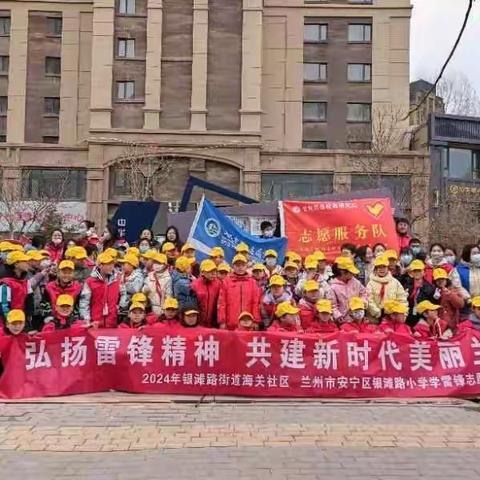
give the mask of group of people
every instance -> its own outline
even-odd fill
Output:
[[[263,330],[281,332],[315,333],[350,332],[395,332],[424,339],[433,338],[446,339],[467,328],[480,329],[480,247],[476,244],[466,245],[459,257],[455,249],[434,242],[427,250],[420,240],[409,236],[408,220],[397,219],[397,230],[400,247],[398,251],[381,244],[360,246],[344,243],[338,257],[330,262],[320,250],[303,257],[289,250],[281,260],[277,251],[267,249],[261,263],[251,260],[249,246],[243,242],[236,246],[236,253],[229,265],[221,246],[214,247],[200,263],[193,243],[181,243],[176,227],[169,227],[162,242],[157,241],[152,231],[145,228],[135,245],[129,246],[110,225],[99,237],[92,222],[84,222],[80,231],[67,242],[62,231],[55,229],[47,243],[39,236],[26,243],[10,240],[0,241],[0,318],[3,336],[53,331],[68,328],[133,328],[176,326],[214,328],[245,331]]]

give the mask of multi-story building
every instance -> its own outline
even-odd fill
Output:
[[[441,114],[445,112],[445,107],[443,98],[437,95],[433,84],[421,79],[410,83],[410,105],[412,110],[414,110],[410,116],[410,121],[411,125],[422,126],[428,122],[430,114]],[[428,98],[424,98],[426,94]]]
[[[131,194],[122,160],[140,145],[151,145],[148,153],[174,159],[168,180],[154,186],[154,196],[160,200],[179,201],[189,173],[256,198],[271,199],[295,196],[306,196],[369,186],[369,175],[351,159],[368,155],[376,108],[392,107],[409,110],[409,31],[411,8],[409,0],[39,0],[26,1],[2,0],[0,7],[0,142],[0,157],[4,184],[22,184],[22,195],[32,199],[55,186],[69,169],[69,185],[62,193],[63,199],[86,203],[88,217],[103,223],[117,204]],[[381,182],[403,191],[427,190],[428,176],[423,174],[426,157],[419,152],[388,152],[378,173]],[[425,208],[416,202],[406,208]]]

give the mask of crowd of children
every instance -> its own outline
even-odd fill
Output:
[[[174,227],[168,228],[164,243],[157,242],[151,230],[144,230],[135,246],[129,246],[117,236],[110,226],[100,238],[93,232],[89,222],[85,222],[81,234],[65,243],[63,232],[55,230],[46,246],[36,238],[26,244],[14,241],[0,241],[0,317],[3,336],[23,333],[49,332],[66,328],[142,328],[148,326],[159,328],[178,325],[187,328],[203,327],[246,331],[259,330],[306,333],[359,332],[395,332],[425,339],[432,338],[447,339],[467,328],[480,329],[480,246],[472,244],[465,247],[459,259],[454,249],[435,243],[426,251],[419,240],[408,237],[408,222],[401,220],[397,223],[400,251],[386,249],[382,244],[371,246],[343,245],[340,256],[330,263],[321,251],[315,251],[303,258],[293,251],[287,252],[281,265],[276,251],[267,249],[262,263],[252,263],[248,244],[239,244],[230,265],[226,263],[223,249],[219,246],[209,251],[209,258],[197,263],[195,247],[189,242],[182,244]]]

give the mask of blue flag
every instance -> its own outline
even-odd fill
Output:
[[[189,240],[197,250],[199,261],[209,255],[211,249],[216,246],[224,248],[226,261],[231,262],[235,254],[235,247],[242,242],[246,243],[250,249],[250,257],[253,262],[263,263],[264,259],[264,252],[269,249],[275,250],[278,254],[278,259],[279,263],[283,263],[287,242],[287,238],[280,238],[264,239],[251,235],[242,229],[226,215],[218,209],[204,197],[203,197],[190,231]]]

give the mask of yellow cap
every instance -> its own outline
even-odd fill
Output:
[[[31,258],[23,252],[21,251],[11,251],[7,256],[6,263],[9,265],[14,265],[15,263],[22,262],[28,262]]]
[[[261,263],[257,263],[253,265],[252,271],[265,271],[265,266]]]
[[[298,270],[298,264],[292,261],[287,261],[284,266],[285,269],[289,268],[293,268]]]
[[[220,272],[227,272],[227,273],[231,272],[231,268],[228,264],[228,263],[223,262],[217,267],[217,271]]]
[[[194,255],[193,257],[187,257],[190,263],[190,265],[192,265],[196,263],[196,259]]]
[[[199,314],[199,312],[197,310],[191,309],[189,310],[188,310],[184,312],[184,316],[188,316],[194,314]]]
[[[249,312],[248,311],[245,311],[241,312],[238,318],[238,320],[242,319],[243,317],[247,317],[251,319],[251,320],[255,320],[254,319],[253,315]]]
[[[18,244],[12,243],[8,241],[3,241],[1,242],[0,243],[0,252],[20,251],[24,250],[22,246]]]
[[[433,272],[433,280],[444,279],[448,279],[448,273],[442,268],[435,268]]]
[[[109,254],[105,252],[102,253],[97,256],[97,263],[100,264],[107,264],[114,263],[115,261],[115,257],[113,257]]]
[[[187,272],[191,265],[189,258],[182,256],[181,256],[176,259],[175,266],[176,269],[183,273]]]
[[[139,248],[135,247],[129,247],[126,252],[127,256],[128,254],[132,254],[138,257],[140,256],[140,252]]]
[[[107,248],[103,253],[107,254],[114,258],[115,260],[119,255],[119,251],[113,248]]]
[[[365,303],[363,299],[359,297],[351,297],[349,300],[349,309],[352,311],[356,310],[365,309]]]
[[[298,253],[294,252],[290,252],[289,261],[292,262],[301,262],[302,258],[301,257]]]
[[[338,257],[335,261],[335,263],[340,270],[345,270],[355,275],[359,274],[359,270],[358,269],[354,264],[353,260],[349,257]]]
[[[388,267],[389,265],[389,258],[384,254],[379,256],[374,259],[374,267],[382,267],[380,266]]]
[[[132,303],[143,303],[147,302],[147,298],[145,294],[142,292],[138,292],[134,294],[133,293],[131,300]]]
[[[248,263],[248,262],[247,258],[244,255],[238,254],[236,255],[235,255],[232,261],[232,265],[233,265],[238,262]]]
[[[319,300],[316,304],[316,308],[319,313],[330,313],[330,315],[333,311],[333,309],[331,301],[326,299],[321,299],[323,300]]]
[[[265,259],[267,257],[273,257],[278,258],[278,253],[274,250],[273,249],[269,249],[265,251],[264,255]]]
[[[150,249],[145,252],[146,253],[141,254],[141,257],[151,260],[155,258],[155,257],[158,253],[157,251],[153,249]]]
[[[408,267],[408,269],[409,271],[418,270],[424,271],[425,269],[425,264],[420,260],[413,260]]]
[[[41,250],[39,250],[39,252],[44,258],[49,257],[50,257],[50,252],[46,251],[48,250],[43,249]]]
[[[429,311],[436,310],[440,309],[442,307],[440,305],[436,305],[431,302],[427,300],[425,300],[417,304],[416,309],[419,314],[423,314],[425,311]]]
[[[192,243],[187,242],[182,246],[181,251],[182,254],[187,251],[190,250],[196,250]]]
[[[170,251],[176,249],[176,245],[170,242],[167,242],[163,244],[162,249],[162,253],[165,253]]]
[[[213,260],[207,259],[205,260],[203,260],[200,265],[200,272],[211,272],[217,269],[217,267]]]
[[[286,281],[282,276],[278,275],[274,275],[270,278],[269,285],[270,286],[284,286],[286,285]]]
[[[74,246],[69,248],[68,248],[65,253],[65,257],[68,258],[73,258],[79,260],[85,259],[87,258],[87,254],[86,249],[80,246]]]
[[[170,298],[166,298],[164,304],[164,309],[178,309],[179,307],[179,305],[178,300],[172,297],[168,297]]]
[[[163,253],[156,253],[154,257],[153,256],[153,261],[162,264],[167,264],[168,261],[166,255]]]
[[[74,298],[70,295],[66,294],[62,294],[57,298],[56,305],[59,306],[65,305],[72,306],[74,305]]]
[[[135,268],[138,268],[139,264],[139,259],[136,255],[129,253],[131,254],[126,254],[123,258],[118,260],[120,264],[121,263],[127,263]]]
[[[129,310],[130,311],[131,311],[135,309],[142,309],[140,310],[145,311],[145,305],[141,303],[137,302],[134,302],[130,305]]]
[[[275,311],[275,315],[280,318],[287,314],[298,314],[299,310],[299,309],[293,306],[289,301],[285,301],[278,304]]]
[[[210,255],[209,255],[211,258],[220,257],[224,258],[226,256],[222,247],[213,247],[210,252]]]
[[[315,254],[313,254],[317,261],[322,261],[326,260],[326,257],[323,251],[318,250],[313,253]]]
[[[18,309],[14,309],[9,311],[6,318],[6,322],[8,323],[21,322],[25,322],[26,320],[25,314],[24,311]]]
[[[69,260],[65,260],[61,261],[58,267],[59,270],[68,269],[74,270],[75,268],[75,266],[73,262]]]
[[[318,263],[317,260],[311,260],[309,261],[305,261],[305,265],[304,263],[305,269],[315,269],[315,271],[318,267]]]
[[[473,297],[471,301],[471,305],[474,307],[480,307],[480,296],[475,296],[477,297]]]
[[[310,279],[312,280],[307,280],[304,284],[303,290],[307,292],[312,291],[319,290],[320,288],[319,284],[317,281]]]
[[[384,255],[388,258],[386,259],[393,259],[398,260],[398,255],[396,251],[392,249],[389,249],[385,251],[383,255]]]
[[[29,250],[26,254],[29,258],[30,260],[35,261],[40,261],[44,259],[44,257],[39,251],[35,250]]]
[[[314,262],[318,264],[318,261],[315,255],[314,254],[310,254],[305,257],[305,261],[304,262],[305,264],[308,263]]]
[[[385,302],[384,306],[384,310],[386,314],[390,314],[395,313],[405,314],[408,313],[408,308],[406,305],[399,302],[395,300],[389,300]]]
[[[238,244],[235,249],[237,253],[249,253],[250,250],[249,247],[246,243],[242,242]]]

